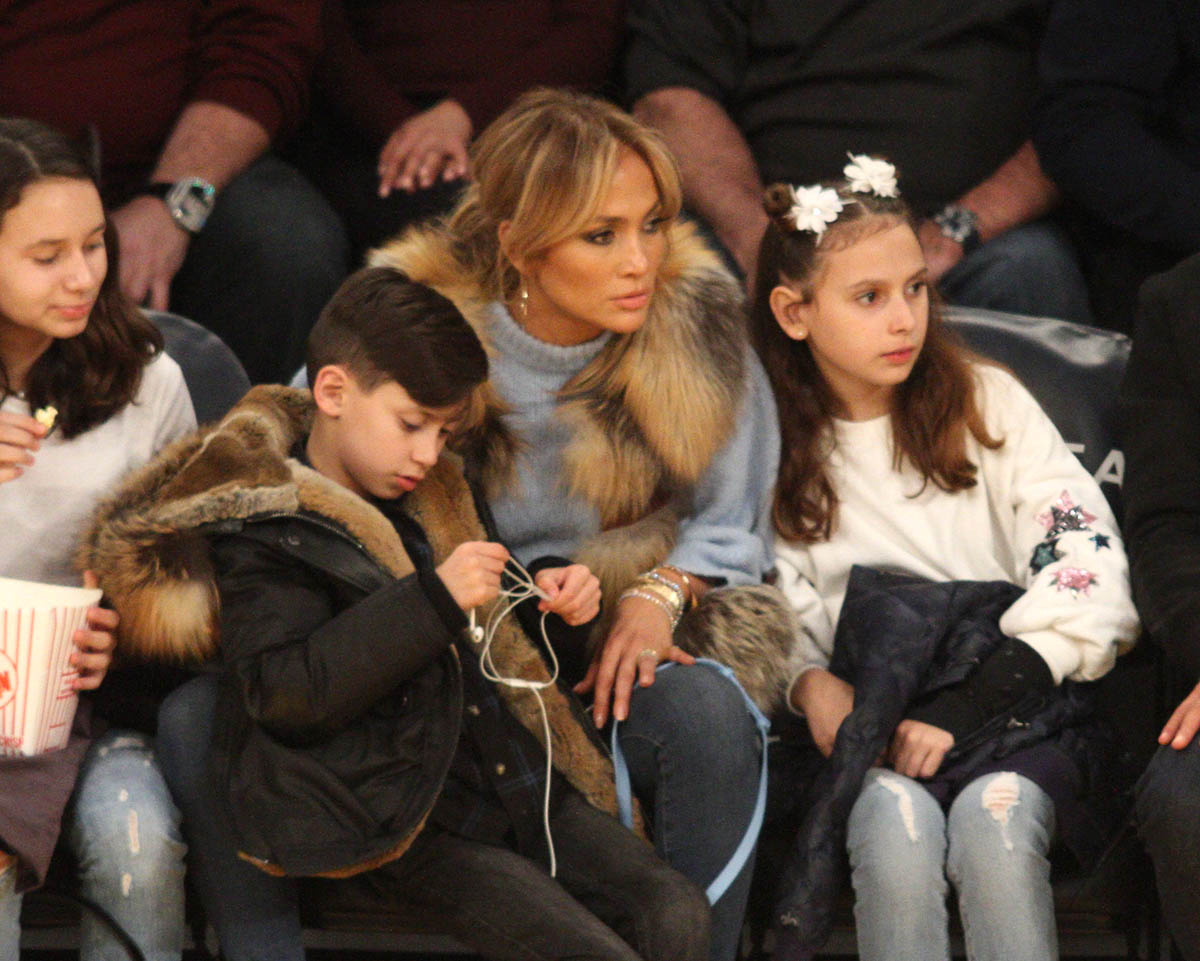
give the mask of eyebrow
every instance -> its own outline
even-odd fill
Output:
[[[41,238],[28,245],[26,249],[32,249],[38,247],[45,246],[60,245],[68,242],[68,238]],[[87,233],[86,236],[91,237],[105,229],[106,222],[102,222]]]

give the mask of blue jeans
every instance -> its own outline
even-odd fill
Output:
[[[939,283],[939,288],[947,301],[954,304],[1094,324],[1086,283],[1073,244],[1063,229],[1051,220],[1042,220],[1014,228],[984,244],[949,270]]]
[[[949,883],[956,889],[968,958],[972,961],[1047,961],[1058,957],[1048,854],[1054,827],[1054,808],[1049,796],[1030,780],[1010,772],[983,775],[967,785],[950,806],[948,814],[920,782],[881,768],[871,769],[849,818],[847,844],[856,899],[855,912],[859,957],[865,961],[950,961],[947,901]]]
[[[138,944],[148,961],[178,961],[182,953],[184,926],[184,846],[179,833],[179,816],[156,764],[147,736],[115,728],[96,741],[85,756],[63,829],[77,859],[82,894],[105,909]],[[20,895],[13,894],[13,869],[0,879],[0,961],[16,961],[18,956]],[[81,960],[86,961],[126,961],[128,955],[103,924],[85,910],[81,920]]]
[[[682,667],[658,673],[652,686],[633,690],[628,720],[621,724],[619,736],[628,764],[633,791],[647,810],[657,851],[670,865],[704,889],[726,865],[750,822],[757,794],[761,755],[759,734],[737,689],[715,671],[699,667]],[[735,881],[712,908],[711,960],[732,961],[737,955],[754,860],[751,856]]]
[[[1137,786],[1136,810],[1139,832],[1153,861],[1159,897],[1168,929],[1186,961],[1200,961],[1200,810],[1200,741],[1195,740],[1179,751],[1167,745],[1159,747]]]
[[[190,242],[185,262],[171,284],[170,309],[186,316],[218,334],[233,349],[254,383],[286,380],[304,360],[307,337],[320,312],[348,272],[349,246],[340,220],[320,193],[294,168],[270,154],[252,164],[221,191],[206,226]]]
[[[209,673],[193,679],[173,691],[160,706],[157,742],[164,776],[183,815],[183,829],[189,843],[189,872],[206,914],[217,935],[223,958],[227,961],[303,961],[304,955],[295,881],[266,874],[237,856],[232,828],[223,816],[206,763],[216,710],[218,677]]]

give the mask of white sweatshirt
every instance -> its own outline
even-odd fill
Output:
[[[1131,599],[1127,561],[1114,517],[1098,485],[1077,460],[1033,397],[1013,376],[995,366],[977,364],[978,401],[990,435],[1005,440],[999,450],[987,450],[968,434],[967,457],[978,466],[977,486],[950,495],[929,482],[921,493],[921,477],[906,462],[900,471],[894,470],[890,416],[858,422],[836,420],[830,479],[839,501],[831,540],[809,545],[776,539],[779,585],[798,612],[802,630],[793,661],[793,679],[811,668],[828,666],[836,625],[853,563],[939,580],[1006,580],[1027,590],[1000,618],[1004,633],[1024,640],[1044,658],[1056,681],[1099,679],[1136,639],[1140,625]]]
[[[135,399],[103,423],[67,441],[58,430],[51,433],[34,454],[34,461],[19,478],[0,485],[0,576],[76,586],[81,582],[72,558],[97,502],[129,471],[148,462],[164,445],[195,428],[196,422],[190,397],[178,364],[164,353],[147,364]],[[30,415],[29,403],[12,395],[3,403],[3,410]]]

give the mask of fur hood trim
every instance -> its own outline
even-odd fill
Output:
[[[632,335],[613,338],[600,354],[564,387],[558,415],[571,425],[573,439],[565,454],[570,490],[597,508],[605,528],[628,523],[646,515],[654,501],[688,489],[697,482],[734,429],[743,397],[747,343],[742,290],[690,224],[675,222],[669,229],[669,243],[645,325]],[[371,265],[393,267],[438,290],[456,304],[490,351],[487,310],[490,299],[479,281],[456,257],[452,238],[442,227],[415,227],[369,256]],[[489,418],[480,434],[480,456],[489,490],[509,477],[513,454],[519,443],[502,423],[503,408],[492,395]]]
[[[215,654],[220,620],[219,600],[204,533],[207,526],[269,514],[316,513],[342,527],[395,577],[415,570],[395,529],[380,512],[338,484],[288,456],[293,446],[311,427],[313,408],[310,392],[277,386],[256,386],[219,424],[180,440],[131,476],[98,508],[78,559],[94,572],[121,617],[121,646],[140,657],[194,663]],[[406,509],[424,528],[438,563],[463,541],[488,539],[481,521],[462,506],[472,504],[471,492],[454,457],[444,455],[406,502]],[[599,809],[616,813],[612,765],[578,721],[564,692],[553,686],[542,692],[552,732],[554,765]],[[550,680],[545,663],[512,617],[501,623],[490,652],[502,676],[542,682]],[[544,744],[545,738],[536,696],[530,690],[499,686],[499,693],[514,716]],[[485,622],[491,607],[479,611]]]

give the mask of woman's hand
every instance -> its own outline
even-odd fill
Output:
[[[456,101],[448,99],[410,118],[394,130],[380,153],[378,165],[380,197],[387,197],[394,188],[409,192],[430,187],[439,177],[445,181],[466,177],[468,169],[467,149],[472,131],[472,123],[466,112]]]
[[[536,585],[549,596],[539,601],[538,610],[558,614],[567,624],[575,626],[587,623],[596,617],[599,612],[601,593],[598,578],[584,565],[575,564],[564,567],[542,569],[534,578]]]
[[[789,698],[794,708],[803,712],[815,744],[825,758],[831,755],[838,730],[854,706],[854,687],[824,668],[814,668],[805,672],[795,681],[789,694]]]
[[[39,450],[40,442],[48,429],[32,417],[15,413],[0,411],[0,484],[20,477],[26,467],[32,464],[34,460],[32,452]]]
[[[78,650],[71,655],[70,661],[79,674],[72,684],[75,690],[89,690],[97,688],[104,678],[111,663],[116,643],[116,631],[119,619],[115,611],[93,606],[87,613],[88,628],[76,630],[73,640]],[[86,571],[83,576],[84,587],[89,588],[99,587],[94,572]]]
[[[498,597],[502,572],[510,556],[508,550],[501,544],[489,542],[464,542],[456,547],[451,555],[435,569],[454,600],[462,610],[468,611]]]
[[[921,721],[905,719],[897,726],[886,754],[887,761],[896,772],[911,778],[930,778],[936,774],[946,754],[954,744],[954,737],[950,732]]]
[[[670,619],[666,612],[655,603],[638,597],[628,597],[619,603],[613,625],[596,660],[592,662],[585,677],[573,690],[581,694],[593,691],[593,717],[597,727],[603,727],[611,713],[617,720],[624,721],[628,715],[630,698],[635,680],[643,687],[653,684],[656,666],[664,659],[691,666],[696,659],[673,644]]]

